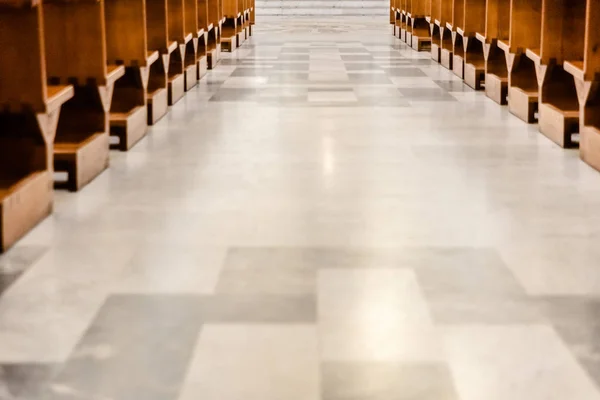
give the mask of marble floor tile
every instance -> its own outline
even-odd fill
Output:
[[[345,62],[345,67],[347,71],[367,71],[378,70],[382,68],[377,64],[378,63],[373,62]]]
[[[7,400],[29,400],[39,398],[47,388],[50,382],[59,371],[60,364],[39,364],[8,364],[0,365],[0,399]]]
[[[159,247],[152,244],[141,245],[124,270],[122,275],[112,291],[120,293],[158,294],[162,293],[167,294],[212,294],[215,290],[226,254],[226,249],[219,247],[202,247],[187,245],[167,245]]]
[[[0,296],[14,282],[49,249],[42,246],[16,246],[6,253],[1,255],[0,256]]]
[[[311,102],[357,102],[358,100],[354,92],[344,91],[310,91],[308,94],[308,101]]]
[[[396,77],[425,77],[426,75],[420,68],[404,67],[402,68],[391,68],[385,69],[386,73],[391,76]]]
[[[442,359],[441,347],[426,304],[423,298],[413,272],[409,270],[397,269],[324,269],[319,272],[317,294],[319,330],[321,342],[321,355],[324,361],[379,361],[422,362],[437,361]]]
[[[458,400],[448,368],[443,364],[408,364],[388,362],[327,362],[322,365],[322,400],[352,400],[356,399],[385,400]]]
[[[316,322],[316,303],[313,295],[238,295],[219,294],[211,296],[203,296],[198,303],[198,309],[204,323],[214,323],[259,324],[263,323],[296,324],[310,324]]]
[[[316,269],[314,265],[306,265],[301,260],[287,259],[286,251],[263,249],[232,249],[227,256],[217,286],[216,292],[222,294],[246,294],[299,295],[314,294],[316,286]]]
[[[209,324],[204,327],[198,340],[179,400],[195,400],[200,397],[207,400],[279,400],[283,399],[296,400],[320,400],[320,380],[317,336],[315,328],[310,325],[283,326],[277,325],[217,325]]]
[[[341,58],[344,62],[359,62],[372,61],[373,57],[369,54],[343,54],[342,53]]]
[[[581,364],[588,372],[591,378],[600,386],[600,299],[579,296],[573,297],[553,296],[540,298],[538,302],[543,314],[550,320],[553,326],[564,342]]]
[[[572,355],[551,327],[542,325],[528,325],[496,327],[473,326],[447,328],[443,330],[445,349],[459,395],[462,400],[496,399],[533,400],[556,400],[568,398],[587,400],[600,400],[600,393],[583,369],[576,362]]]
[[[47,399],[106,398],[114,400],[129,400],[133,398],[142,398],[150,400],[176,399],[185,376],[202,323],[197,305],[198,296],[164,295],[115,295],[108,299],[60,373],[52,382],[48,390]]]

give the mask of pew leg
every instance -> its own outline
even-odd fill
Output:
[[[161,118],[165,116],[168,111],[168,100],[169,96],[167,72],[169,65],[169,54],[163,54],[157,62],[153,63],[150,68],[148,87],[147,91],[148,125],[155,125]]]

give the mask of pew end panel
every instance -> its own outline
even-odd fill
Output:
[[[47,77],[44,41],[43,9],[41,2],[15,2],[0,4],[0,48],[2,52],[0,59],[0,253],[7,250],[52,212],[53,200],[53,144],[62,105],[74,95],[74,88],[70,85],[58,85],[48,84]]]
[[[168,113],[169,97],[169,81],[168,77],[171,54],[178,49],[175,43],[169,41],[167,0],[146,0],[146,28],[149,51],[158,52],[158,60],[150,65],[147,88],[146,92],[147,104],[148,125],[153,125]]]

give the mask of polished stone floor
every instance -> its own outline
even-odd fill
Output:
[[[0,260],[0,400],[600,400],[600,174],[579,161],[576,151],[564,151],[481,94],[466,88],[453,74],[394,39],[386,20],[313,20],[260,20],[254,38],[225,60],[129,153],[112,153],[110,169],[79,194],[57,192],[56,212]]]

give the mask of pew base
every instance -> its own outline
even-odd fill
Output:
[[[251,22],[248,28],[249,35],[250,37],[253,36],[254,32],[253,33],[254,29],[254,24],[252,23]]]
[[[189,91],[190,90],[197,85],[198,81],[198,65],[199,64],[195,63],[192,65],[186,66],[185,70],[184,71],[184,83],[185,91]]]
[[[535,115],[538,108],[538,91],[526,91],[517,87],[510,87],[508,90],[508,99],[509,111],[514,115],[525,122],[530,123],[535,123],[536,119]]]
[[[423,51],[430,51],[432,46],[431,38],[429,37],[422,37],[411,35],[411,47],[415,50],[420,52]]]
[[[460,55],[453,54],[452,66],[452,70],[455,75],[462,79],[466,78],[465,77],[464,71],[465,67],[464,60]]]
[[[407,41],[407,32],[405,28],[401,28],[400,34],[400,38],[402,41],[406,43]]]
[[[222,46],[218,45],[217,48],[207,51],[207,66],[209,70],[215,69],[220,59],[220,51],[221,47]]]
[[[572,140],[572,134],[579,132],[579,110],[562,110],[550,104],[540,102],[538,119],[540,132],[549,139],[558,145],[563,148],[573,148],[579,145]]]
[[[482,90],[484,86],[485,78],[485,69],[483,65],[470,64],[464,63],[464,82],[470,87],[475,90]]]
[[[78,191],[93,180],[109,167],[109,136],[107,132],[95,133],[80,141],[64,141],[56,142],[54,148],[54,170],[67,172],[67,182],[55,182],[54,187],[58,189],[66,189],[73,192]]]
[[[237,38],[236,36],[233,36],[229,37],[222,37],[221,42],[221,50],[224,52],[232,52],[234,51],[236,47]]]
[[[440,58],[440,62],[442,66],[449,70],[453,70],[453,54],[452,50],[442,48],[441,51]]]
[[[590,126],[586,126],[581,128],[580,139],[580,158],[594,169],[600,171],[600,129]]]
[[[438,63],[440,63],[441,59],[441,49],[439,45],[434,43],[432,43],[431,46],[431,59]]]
[[[200,57],[197,63],[197,81],[200,81],[208,72],[208,67],[207,56],[205,55]]]
[[[234,43],[235,42],[234,46],[237,48],[241,47],[245,40],[245,36],[244,31],[243,29],[241,32],[236,33],[235,39]]]
[[[180,74],[169,77],[168,82],[168,105],[171,106],[178,102],[185,94],[185,79],[184,74]]]
[[[111,136],[119,137],[119,144],[111,144],[111,149],[116,149],[122,151],[127,151],[130,149],[146,135],[147,129],[147,105],[139,106],[126,113],[111,113],[110,118],[110,132]]]
[[[412,47],[412,32],[406,31],[405,36],[406,34],[406,38],[405,42],[411,47]]]
[[[507,95],[508,97],[508,78],[504,77],[500,77],[494,74],[488,73],[486,75],[485,88],[486,96],[494,101],[500,105],[508,105]]]
[[[37,171],[21,179],[7,180],[0,179],[0,254],[7,250],[45,218],[51,214],[53,203],[53,191],[52,187],[53,177],[49,171]]]
[[[153,125],[158,122],[161,118],[165,116],[168,111],[168,88],[161,88],[151,93],[148,93],[147,97],[148,101],[148,125]]]

